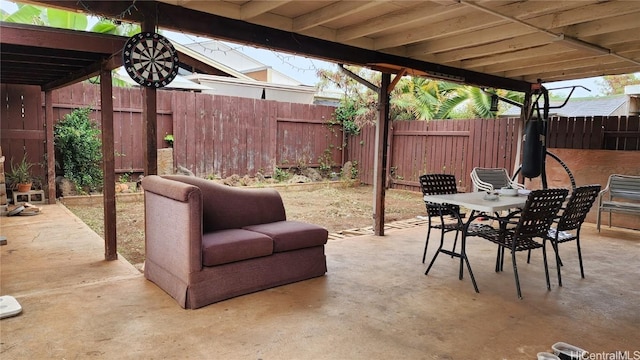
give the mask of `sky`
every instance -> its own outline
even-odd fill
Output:
[[[233,48],[293,78],[306,85],[313,85],[317,84],[319,80],[316,75],[317,68],[336,70],[336,65],[325,61],[264,49],[254,47],[246,45],[232,45]],[[580,85],[585,87],[592,91],[588,91],[581,88],[576,89],[571,97],[586,97],[603,95],[598,84],[600,77],[593,77],[593,78],[547,83],[544,86],[555,95],[568,95],[571,89],[562,89],[554,90],[552,89],[570,86]],[[192,35],[163,31],[163,35],[172,40],[184,44],[202,41],[202,38]],[[9,13],[14,11],[18,8],[14,3],[4,0],[0,0],[0,8]]]
[[[336,69],[336,65],[332,63],[320,60],[292,54],[278,52],[246,45],[230,43],[225,41],[224,43],[248,56],[261,62],[286,75],[295,79],[303,84],[313,86],[319,81],[316,75],[317,69]],[[188,34],[179,33],[171,31],[163,31],[162,34],[166,37],[181,44],[188,44],[198,42],[207,41],[208,39]]]

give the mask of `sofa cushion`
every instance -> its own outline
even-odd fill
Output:
[[[273,254],[273,241],[269,236],[256,232],[240,229],[231,229],[227,230],[221,230],[204,234],[202,241],[203,260],[202,261],[204,266],[212,266],[269,255]]]
[[[270,223],[243,227],[245,229],[264,234],[273,239],[274,245],[273,252],[281,252],[298,249],[322,245],[326,244],[328,236],[328,231],[324,228],[320,226],[312,224],[296,221],[279,221]]]

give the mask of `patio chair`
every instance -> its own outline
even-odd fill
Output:
[[[425,202],[428,220],[428,227],[422,261],[424,264],[431,231],[433,229],[441,229],[441,245],[443,244],[445,234],[455,230],[455,238],[452,251],[455,251],[456,246],[459,234],[463,227],[461,219],[459,206],[445,206],[433,203]],[[457,193],[457,186],[455,176],[448,174],[423,174],[419,178],[423,195],[432,195],[453,194]],[[445,222],[444,216],[452,216],[456,218],[456,222]],[[439,217],[440,222],[436,223],[432,221],[432,217]]]
[[[544,189],[533,191],[529,194],[523,210],[512,213],[517,215],[517,223],[512,216],[502,217],[490,217],[500,223],[499,229],[488,226],[484,226],[474,232],[472,236],[478,236],[493,242],[499,246],[496,262],[496,272],[501,271],[504,258],[504,249],[511,250],[512,262],[518,297],[522,298],[516,260],[516,252],[542,248],[547,287],[550,291],[550,285],[546,249],[546,239],[550,226],[567,196],[568,189]],[[506,227],[510,224],[516,227]],[[540,238],[540,242],[534,239]]]
[[[471,173],[471,177],[474,187],[474,191],[493,191],[505,187],[510,187],[516,189],[525,189],[524,185],[517,183],[510,178],[506,169],[502,168],[491,168],[475,167]]]
[[[556,261],[558,281],[559,286],[562,286],[561,273],[561,269],[562,263],[559,254],[558,244],[575,240],[577,248],[581,277],[584,278],[584,274],[580,243],[580,229],[587,215],[600,192],[601,186],[596,184],[579,187],[575,189],[565,207],[561,209],[561,214],[559,218],[555,220],[556,226],[549,229],[546,239],[550,241],[556,254]]]

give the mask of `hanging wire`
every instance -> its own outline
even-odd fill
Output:
[[[138,11],[139,11],[135,4],[137,0],[132,0],[132,3],[124,10],[118,15],[111,18],[107,18],[103,16],[98,16],[102,20],[111,20],[120,21],[124,20],[127,15],[131,15],[133,10]],[[78,0],[77,3],[78,4],[83,7],[83,8],[86,13],[93,14],[93,12],[86,3],[85,4],[82,0]]]
[[[243,50],[248,47],[257,48],[269,51],[284,64],[289,66],[292,69],[300,73],[303,73],[311,71],[316,73],[323,68],[317,66],[313,59],[305,57],[310,63],[309,67],[301,67],[293,63],[291,59],[295,59],[298,55],[293,55],[278,52],[270,48],[262,48],[249,45],[245,45],[226,42],[214,39],[198,40],[191,34],[186,33],[182,30],[177,30],[181,35],[192,41],[193,44],[199,45],[203,54],[212,53],[210,54],[221,53],[227,56],[227,52],[236,51],[246,54]],[[211,41],[217,41],[230,48],[227,49],[211,48],[204,44]],[[170,18],[172,14],[164,14]],[[256,60],[261,61],[258,57]]]

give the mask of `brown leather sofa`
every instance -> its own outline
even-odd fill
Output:
[[[162,176],[146,176],[141,182],[145,192],[146,258],[144,272],[146,278],[156,284],[171,296],[184,308],[198,308],[216,302],[244,294],[324,275],[327,270],[324,249],[328,236],[327,230],[320,226],[296,221],[287,221],[284,206],[278,192],[272,189],[257,189],[233,188],[200,178],[180,175]]]

